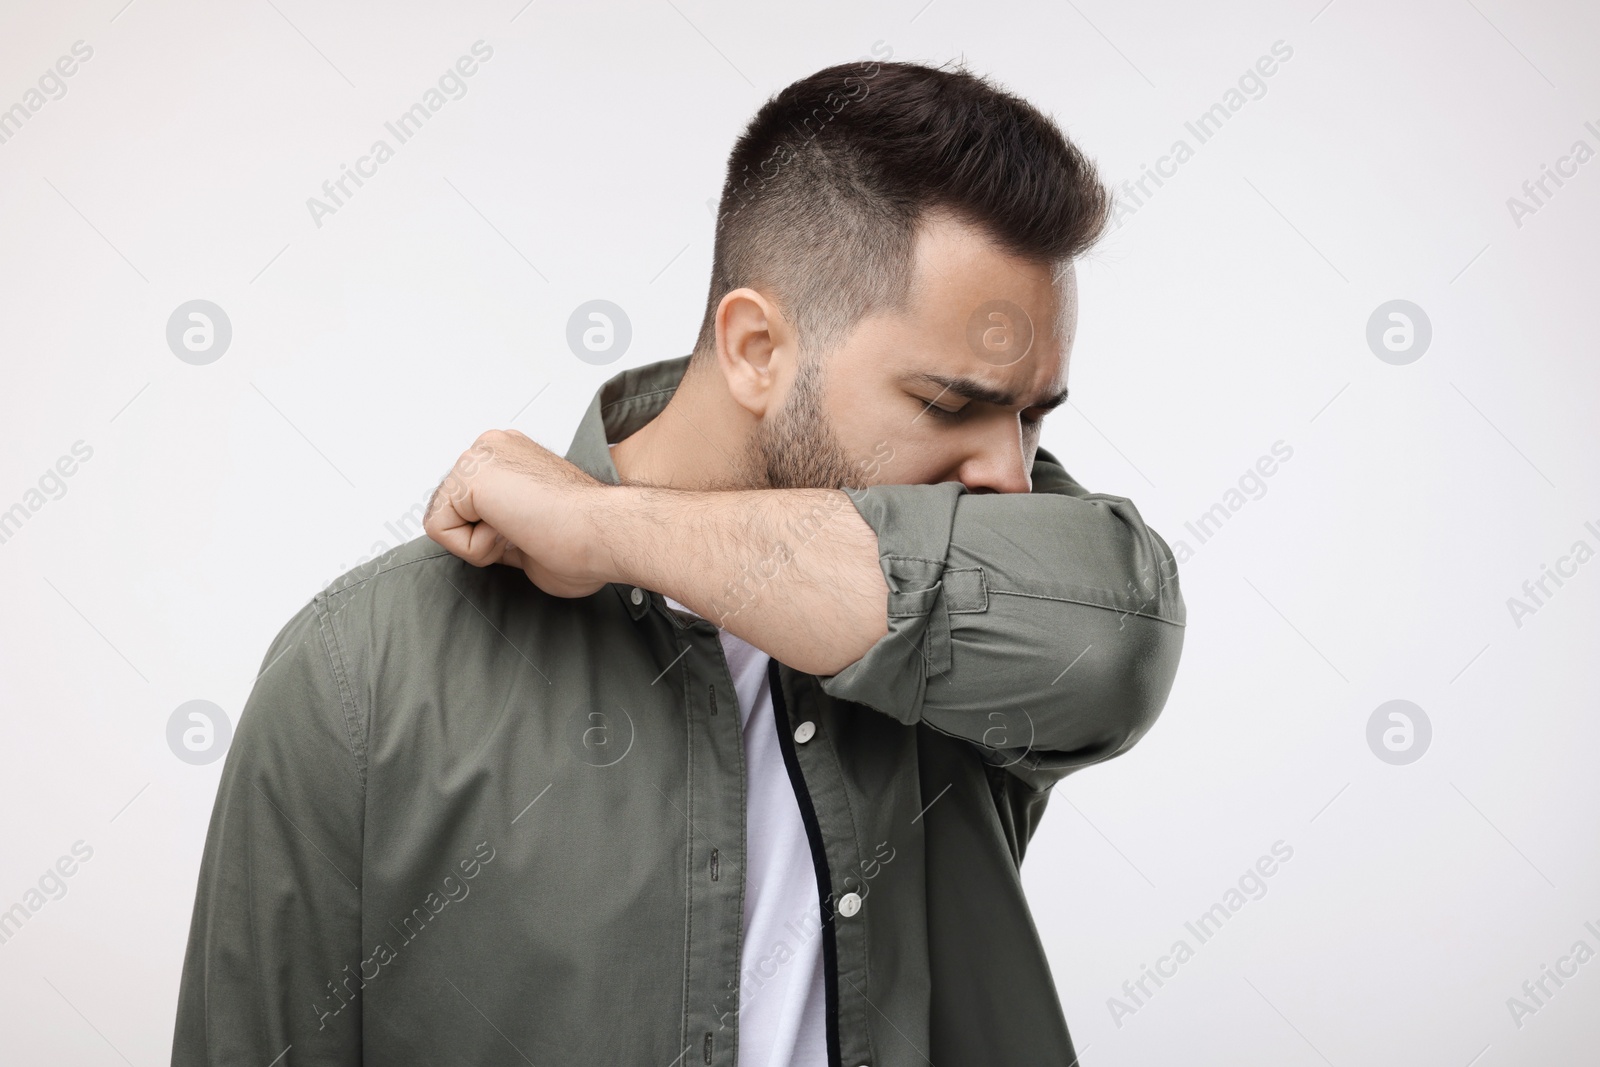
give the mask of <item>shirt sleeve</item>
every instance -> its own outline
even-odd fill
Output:
[[[328,601],[320,595],[291,619],[274,640],[244,708],[221,775],[204,848],[179,994],[172,1058],[173,1067],[206,1067],[217,1064],[282,1064],[355,1065],[361,1062],[359,990],[361,843],[364,783],[356,755],[362,744],[337,649]]]
[[[987,763],[1007,769],[1035,789],[1046,789],[1075,769],[1116,756],[1129,748],[1155,723],[1173,683],[1182,645],[1186,614],[1172,551],[1126,498],[1088,492],[1043,448],[1037,451],[1030,494],[970,493],[961,482],[875,486],[845,491],[878,538],[880,564],[888,585],[888,632],[856,662],[818,681],[826,693],[876,709],[905,724],[920,723],[976,744]]]

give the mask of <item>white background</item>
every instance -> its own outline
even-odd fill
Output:
[[[994,5],[973,0],[776,7],[670,0],[599,5],[149,1],[22,5],[6,0],[0,32],[0,108],[12,106],[80,39],[94,54],[0,151],[0,511],[18,502],[81,439],[94,455],[0,547],[1,910],[12,906],[80,839],[94,854],[0,950],[0,1058],[8,1063],[165,1063],[200,851],[221,764],[188,765],[167,748],[167,719],[183,701],[209,699],[236,718],[272,635],[320,586],[396,539],[386,526],[425,498],[452,459],[485,427],[514,426],[562,452],[596,387],[621,368],[688,353],[706,296],[715,198],[732,140],[767,95],[822,66],[869,56],[967,63],[1051,112],[1115,183],[1139,177],[1278,40],[1294,51],[1251,99],[1084,262],[1072,402],[1048,422],[1044,441],[1089,488],[1130,496],[1168,541],[1194,550],[1181,575],[1190,618],[1181,670],[1163,717],[1131,754],[1063,781],[1028,856],[1024,879],[1084,1064],[1557,1066],[1592,1062],[1600,1035],[1600,962],[1590,961],[1519,1027],[1506,1001],[1600,925],[1600,724],[1595,713],[1600,562],[1589,561],[1518,625],[1506,603],[1581,540],[1598,549],[1595,304],[1600,162],[1591,160],[1518,226],[1506,202],[1600,125],[1600,15],[1592,4],[1479,0]],[[480,38],[494,57],[335,214],[315,225],[306,204]],[[591,367],[566,349],[568,314],[595,297],[626,309],[634,340],[618,363]],[[234,327],[230,349],[206,367],[180,362],[164,339],[169,314],[196,297],[221,305]],[[1434,340],[1417,362],[1391,366],[1367,347],[1367,318],[1392,298],[1424,308]],[[1422,707],[1434,734],[1421,760],[1394,767],[1368,748],[1367,720],[1393,698]],[[1186,928],[1280,840],[1294,856],[1203,946]],[[1203,546],[1187,529],[1280,440],[1293,455]],[[1183,937],[1196,955],[1120,1021],[1107,1002]]]

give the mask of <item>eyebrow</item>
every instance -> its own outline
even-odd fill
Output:
[[[935,385],[946,391],[962,396],[970,400],[988,403],[1003,407],[1012,406],[1018,402],[1015,393],[995,389],[971,378],[955,377],[928,372],[920,372],[905,376],[904,381]],[[1053,410],[1065,403],[1068,398],[1069,388],[1063,387],[1059,392],[1031,403],[1026,407]]]

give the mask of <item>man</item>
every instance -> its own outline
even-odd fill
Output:
[[[734,148],[719,211],[711,292],[693,354],[617,374],[596,395],[564,460],[516,432],[487,432],[462,456],[429,505],[427,534],[318,594],[273,642],[229,753],[206,846],[179,1006],[174,1063],[738,1065],[1069,1065],[1076,1059],[1018,871],[1055,782],[1133,745],[1163,708],[1180,654],[1185,612],[1170,550],[1126,499],[1087,493],[1038,442],[1042,417],[1063,401],[1077,306],[1073,260],[1103,232],[1110,200],[1089,162],[1032,106],[965,72],[889,63],[832,67],[792,85],[762,107]]]

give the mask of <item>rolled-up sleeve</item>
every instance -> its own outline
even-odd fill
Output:
[[[1041,790],[1082,766],[1112,758],[1132,746],[1154,724],[1172,687],[1182,646],[1185,615],[1173,553],[1128,499],[1085,491],[1046,450],[1038,450],[1031,493],[969,493],[963,484],[883,485],[847,491],[857,510],[876,533],[881,567],[888,585],[888,631],[860,660],[818,681],[834,697],[867,705],[905,724],[919,723],[977,744],[984,758]]]

